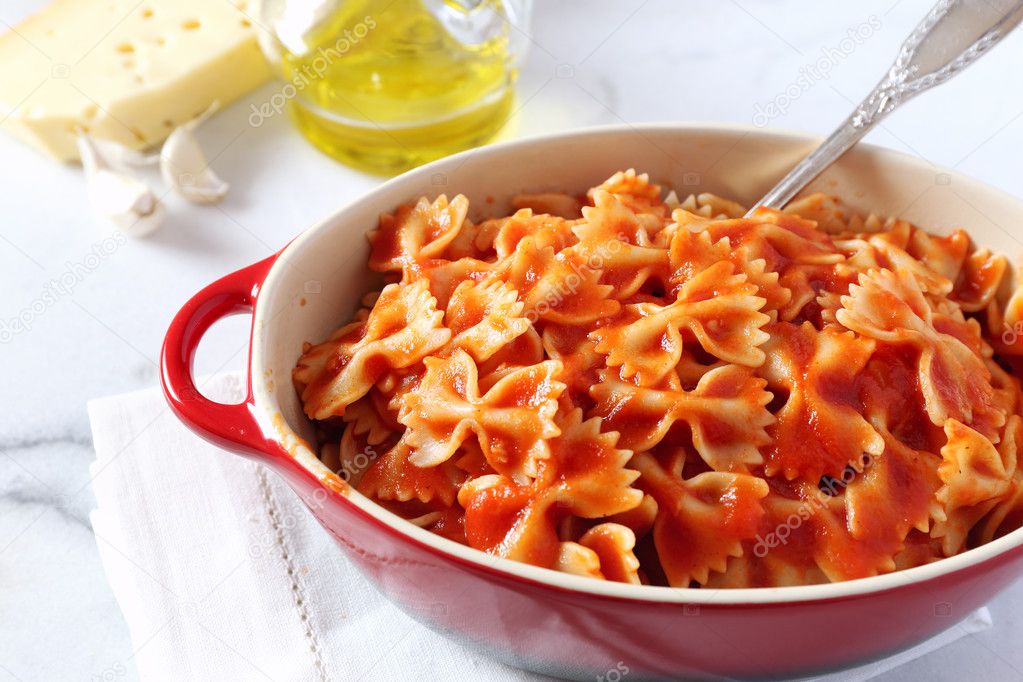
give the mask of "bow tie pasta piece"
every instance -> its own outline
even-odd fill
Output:
[[[955,286],[950,298],[959,304],[962,310],[968,312],[976,312],[984,309],[993,301],[1004,279],[1008,266],[1006,259],[999,255],[992,255],[988,249],[981,249],[971,254],[966,260],[955,282]]]
[[[602,381],[591,389],[591,395],[597,403],[593,413],[604,417],[604,429],[618,431],[621,436],[619,446],[639,452],[648,450],[660,442],[677,421],[685,421],[691,430],[693,446],[708,466],[717,471],[744,471],[763,462],[759,448],[768,444],[770,439],[765,428],[775,420],[765,407],[771,401],[771,394],[764,389],[767,381],[753,376],[750,370],[731,365],[709,371],[691,392],[672,387],[664,389],[642,388],[615,378],[606,372]]]
[[[592,268],[569,249],[556,253],[552,247],[539,247],[533,237],[526,237],[518,243],[513,254],[498,266],[493,277],[507,283],[516,290],[524,304],[524,315],[533,323],[542,320],[567,324],[584,324],[616,313],[621,306],[616,300],[608,298],[612,291],[612,286],[600,284],[601,270]]]
[[[752,586],[775,586],[840,581],[866,577],[894,570],[894,556],[902,547],[901,537],[890,531],[881,537],[859,540],[852,535],[846,524],[846,502],[843,494],[832,495],[830,490],[804,482],[783,494],[773,494],[763,500],[765,512],[756,536],[743,558],[749,562],[747,576]],[[729,570],[737,570],[730,562]]]
[[[656,235],[655,243],[662,248],[669,248],[671,241],[676,233],[684,229],[696,233],[705,231],[712,221],[742,218],[746,211],[742,206],[708,193],[696,195],[690,194],[680,203],[673,191],[664,203],[671,209],[670,218],[671,222]],[[716,238],[711,241],[718,242],[720,238]]]
[[[388,439],[401,424],[391,424],[391,415],[385,416],[381,411],[381,407],[386,408],[386,401],[381,406],[378,402],[378,398],[371,394],[357,400],[347,406],[342,417],[347,426],[346,432],[350,431],[354,435],[364,437],[368,444],[377,445]]]
[[[711,573],[704,587],[715,588],[774,587],[817,584],[830,582],[815,560],[816,529],[812,521],[814,510],[813,502],[772,493],[760,500],[764,511],[756,536],[743,542],[742,556],[728,558],[727,567],[723,572]]]
[[[522,209],[503,221],[492,243],[499,261],[507,258],[514,253],[519,243],[527,237],[531,237],[536,248],[543,249],[550,248],[557,252],[577,242],[576,238],[571,229],[576,222],[545,214],[534,215],[530,209]]]
[[[836,270],[853,283],[859,274],[882,269],[896,271],[914,278],[918,286],[923,293],[939,297],[946,297],[953,289],[953,281],[936,272],[882,235],[876,235],[865,238],[852,239],[836,242],[837,246],[846,254],[846,261],[836,266]]]
[[[491,255],[492,234],[488,233],[489,229],[486,223],[477,224],[466,217],[462,222],[460,228],[454,236],[435,257],[428,259],[428,261],[454,261],[466,258],[473,258],[484,259]],[[418,271],[411,274],[420,274]]]
[[[768,358],[758,373],[767,380],[768,389],[780,396],[787,396],[783,406],[775,414],[777,421],[767,429],[772,441],[765,451],[765,473],[770,476],[781,474],[790,480],[795,478],[815,482],[823,475],[839,476],[848,465],[860,461],[863,455],[879,456],[884,448],[883,439],[864,418],[858,379],[875,348],[874,340],[858,338],[851,332],[817,331],[808,322],[798,326],[782,322],[767,327],[771,339],[762,347]]]
[[[801,555],[781,557],[781,552],[776,550],[767,555],[764,559],[754,559],[748,556],[748,551],[741,557],[729,557],[725,571],[717,573],[711,573],[702,587],[710,589],[727,589],[773,587],[797,586],[827,583],[827,579],[813,562],[807,562],[806,557]]]
[[[1011,447],[999,452],[987,437],[951,418],[944,427],[949,442],[941,449],[942,462],[936,469],[943,485],[935,494],[932,515],[935,522],[930,536],[942,539],[942,548],[947,556],[962,551],[969,529],[993,508],[1010,490],[1012,475],[1016,467],[1015,437]]]
[[[790,265],[832,265],[844,261],[844,256],[838,251],[829,235],[816,229],[814,223],[770,209],[761,208],[750,218],[713,221],[704,225],[713,243],[727,237],[733,248],[748,247],[752,257],[765,259],[770,269],[778,271]]]
[[[424,503],[436,501],[447,507],[453,505],[459,488],[466,478],[465,474],[450,462],[445,462],[438,466],[426,468],[414,465],[410,460],[411,450],[406,443],[400,442],[374,460],[358,482],[357,489],[366,496],[377,500],[407,502],[414,499]]]
[[[985,357],[985,365],[991,373],[991,383],[995,396],[995,404],[1008,415],[1019,414],[1023,396],[1019,379],[1004,369],[990,357]]]
[[[907,534],[914,529],[926,533],[929,529],[929,518],[931,502],[940,482],[935,472],[938,458],[934,454],[909,448],[886,430],[882,430],[886,448],[882,454],[870,457],[865,456],[863,461],[847,467],[840,476],[827,479],[827,486],[818,486],[832,494],[840,494],[844,488],[847,529],[853,538],[894,554],[902,550]]]
[[[616,448],[617,434],[600,432],[600,419],[594,418],[583,422],[581,409],[569,411],[559,425],[561,434],[550,441],[550,457],[538,461],[536,479],[521,484],[501,475],[482,476],[465,485],[459,493],[459,501],[466,510],[466,530],[470,543],[477,548],[510,557],[530,550],[523,546],[523,538],[542,538],[543,552],[529,555],[529,562],[547,566],[555,561],[554,551],[557,524],[569,515],[585,518],[600,518],[631,510],[641,504],[642,493],[631,486],[639,474],[625,468],[632,452]]]
[[[880,238],[887,241],[900,249],[907,250],[910,246],[912,239],[913,225],[907,221],[896,218],[890,218],[885,221],[883,230],[872,233]]]
[[[709,207],[705,206],[701,209],[696,209],[694,195],[689,195],[684,203],[677,205],[677,198],[673,191],[669,197],[672,201],[668,204],[671,208],[670,221],[655,237],[654,242],[656,246],[670,250],[671,243],[677,233],[684,230],[696,234],[704,232],[712,216]],[[703,211],[698,215],[697,210]]]
[[[940,300],[935,303],[931,303],[931,324],[937,332],[953,337],[966,347],[976,356],[981,358],[985,365],[992,354],[992,347],[983,339],[983,332],[978,321],[974,318],[966,318],[959,306],[947,300]]]
[[[555,523],[550,514],[553,504],[552,496],[538,496],[535,486],[518,484],[503,475],[493,474],[473,479],[464,484],[458,494],[458,502],[465,510],[465,530],[467,542],[470,546],[490,554],[545,567],[552,567],[557,560],[560,549],[560,541],[555,529]]]
[[[536,476],[537,460],[549,458],[550,451],[547,440],[561,433],[553,419],[557,406],[557,399],[565,387],[553,378],[560,369],[559,362],[547,361],[512,372],[502,378],[484,394],[480,394],[476,364],[466,352],[457,349],[447,359],[427,358],[425,374],[419,385],[402,397],[399,421],[406,426],[405,441],[415,450],[410,459],[415,465],[425,467],[435,466],[449,459],[466,439],[476,436],[488,461],[495,470],[521,479]]]
[[[1018,357],[1023,354],[1023,334],[1018,333],[1023,331],[1023,269],[1017,269],[1011,294],[1004,304],[1000,301],[992,301],[986,311],[988,318],[987,331],[989,340],[998,348],[1000,353],[1010,357]]]
[[[709,213],[716,219],[731,219],[743,217],[747,212],[747,208],[743,205],[737,202],[729,200],[711,193],[704,192],[695,195],[695,206],[698,208],[698,212],[703,215],[699,210],[704,208],[709,209]],[[684,208],[690,205],[688,200],[680,205]]]
[[[849,213],[837,196],[817,192],[800,198],[795,199],[786,204],[782,212],[815,222],[818,229],[833,235],[843,235],[862,228],[863,218],[857,214]]]
[[[602,579],[631,584],[642,584],[638,573],[641,564],[633,552],[636,541],[634,533],[627,527],[614,523],[602,523],[590,529],[579,538],[578,544],[596,555],[599,574]]]
[[[1017,472],[1013,479],[1010,489],[1002,499],[997,502],[987,516],[982,519],[971,533],[970,538],[978,545],[984,544],[1012,532],[1023,525],[1023,473]]]
[[[842,306],[841,299],[844,293],[822,290],[815,300],[819,310],[821,328],[837,327],[844,329],[837,321],[836,313]]]
[[[940,542],[931,538],[927,532],[912,530],[906,537],[903,549],[892,558],[897,570],[903,570],[928,564],[945,557],[940,548]]]
[[[995,407],[989,372],[980,357],[955,337],[937,330],[933,323],[931,309],[913,277],[888,270],[879,270],[860,275],[858,285],[851,286],[849,295],[842,297],[843,309],[836,311],[836,318],[845,327],[865,336],[891,344],[910,344],[919,350],[918,379],[928,415],[935,425],[941,426],[949,419],[956,419],[979,430],[985,436],[996,440],[998,429],[1004,424],[1005,414]]]
[[[578,200],[564,195],[524,195],[511,200],[517,211],[510,216],[486,219],[476,225],[466,218],[459,233],[443,252],[442,258],[452,260],[469,257],[487,261],[502,260],[512,253],[520,239],[533,235],[542,246],[552,246],[556,251],[577,242],[570,228],[581,215]],[[567,210],[558,200],[560,196],[575,205],[574,215],[564,215],[558,211]],[[532,206],[525,200],[534,200],[537,206]]]
[[[389,505],[385,502],[382,506],[398,507],[398,513],[410,522],[435,534],[463,545],[466,544],[464,529],[464,512],[458,505],[438,510],[430,511],[418,517],[413,516],[417,510],[407,510],[408,505]]]
[[[614,433],[600,433],[600,418],[582,421],[582,410],[573,409],[558,423],[562,434],[550,441],[551,457],[538,461],[536,478],[529,484],[528,504],[549,507],[556,506],[558,515],[562,517],[569,514],[582,518],[600,518],[627,512],[637,507],[642,502],[643,494],[631,486],[638,476],[638,472],[625,468],[632,451],[616,448],[618,435]],[[558,521],[547,513],[544,517],[552,523]]]
[[[914,228],[911,233],[910,238],[905,248],[908,253],[927,267],[932,271],[953,282],[957,280],[958,276],[970,250],[970,238],[964,229],[957,229],[944,236],[931,235],[922,229]]]
[[[436,301],[429,293],[425,280],[418,280],[411,284],[393,284],[385,287],[366,322],[356,329],[349,329],[341,337],[307,349],[299,361],[294,374],[295,380],[305,386],[302,398],[307,415],[316,420],[342,415],[347,406],[362,396],[391,368],[404,368],[416,363],[445,344],[450,339],[451,331],[440,326],[443,314],[436,309]]]
[[[568,193],[544,193],[522,194],[512,197],[511,204],[517,210],[528,209],[538,214],[543,214],[573,220],[580,217],[582,204],[578,198]]]
[[[870,238],[870,244],[884,256],[885,264],[881,266],[886,269],[910,274],[915,280],[923,293],[939,297],[947,296],[953,290],[953,282],[930,268],[922,262],[917,260],[904,250],[889,243],[878,235]]]
[[[764,361],[764,352],[757,347],[769,338],[761,328],[771,319],[759,311],[766,301],[756,295],[756,287],[747,282],[745,275],[733,274],[733,265],[727,261],[721,261],[688,280],[679,290],[675,301],[667,306],[645,303],[629,305],[619,318],[591,333],[598,352],[606,354],[608,367],[621,367],[622,378],[634,378],[640,385],[649,386],[658,383],[679,363],[683,349],[682,329],[698,341],[705,351],[728,362],[755,367]]]
[[[709,372],[718,368],[727,366],[731,363],[712,358],[709,365],[706,358],[695,357],[693,353],[684,353],[675,369],[675,373],[681,386],[690,387],[697,385],[702,378]],[[668,382],[673,383],[674,379],[669,376]]]
[[[617,300],[624,300],[634,295],[649,281],[664,283],[667,279],[669,260],[665,249],[654,244],[649,232],[655,222],[659,228],[659,221],[642,220],[611,194],[601,191],[596,193],[597,205],[583,208],[584,219],[571,228],[579,242],[561,253],[570,253],[589,270],[599,272],[604,283],[611,286]]]
[[[625,468],[633,452],[617,447],[618,433],[601,433],[601,419],[595,417],[583,422],[581,409],[575,408],[559,421],[560,436],[551,442],[552,454],[550,458],[539,462],[536,484],[557,502],[560,508],[582,518],[599,518],[626,512],[638,506],[643,496],[641,492],[631,486],[639,474],[635,471]]]
[[[468,200],[460,194],[449,203],[445,195],[441,195],[431,204],[424,196],[413,206],[402,206],[392,215],[382,215],[377,229],[369,233],[371,248],[369,267],[378,272],[400,272],[407,268],[414,268],[425,260],[439,257],[447,246],[454,240],[462,226],[468,207]]]
[[[779,282],[779,272],[768,271],[765,259],[752,259],[747,247],[733,250],[726,237],[713,243],[707,231],[694,232],[685,228],[676,231],[670,243],[671,293],[676,294],[680,288],[704,270],[721,261],[730,260],[738,272],[745,275],[748,282],[756,287],[756,294],[766,299],[761,311],[776,316],[778,311],[784,308],[792,298],[792,292]]]
[[[608,516],[605,520],[629,528],[637,538],[645,536],[652,529],[657,513],[657,504],[655,499],[648,494],[644,494],[639,505],[627,511]]]
[[[484,392],[505,376],[527,366],[535,365],[545,360],[544,352],[541,339],[534,327],[530,326],[525,332],[500,349],[486,361],[477,365],[480,389]]]
[[[670,222],[657,236],[657,243],[666,248],[676,231],[683,228],[696,232],[704,230],[712,221],[716,221],[742,218],[748,210],[740,204],[709,193],[689,194],[680,203],[673,190],[665,200],[665,204],[671,209]]]
[[[329,463],[324,459],[324,463],[343,480],[353,487],[357,487],[362,477],[379,456],[394,447],[400,440],[400,433],[392,433],[379,443],[370,443],[367,438],[367,433],[356,434],[354,428],[344,428],[337,446],[336,455]],[[334,441],[328,441],[332,446]]]
[[[463,444],[455,456],[451,460],[455,466],[467,474],[470,479],[497,473],[490,465],[477,441],[473,440],[467,440]]]
[[[844,255],[837,250],[829,235],[816,229],[813,223],[769,209],[759,209],[753,217],[733,220],[717,220],[706,223],[703,228],[714,243],[726,237],[733,249],[746,249],[749,259],[766,261],[766,270],[779,273],[779,283],[791,293],[790,300],[779,309],[778,319],[793,320],[800,314],[803,308],[817,297],[819,285],[814,283],[827,281],[837,265],[844,260]]]
[[[587,269],[600,273],[600,281],[611,288],[612,295],[619,301],[624,301],[637,294],[643,286],[652,283],[656,287],[667,281],[668,273],[668,254],[663,248],[655,247],[637,246],[614,239],[599,243],[582,242],[566,249],[563,253],[572,255],[574,261],[581,263]]]
[[[818,567],[830,581],[835,582],[872,576],[893,571],[895,567],[894,556],[903,546],[893,538],[873,538],[863,541],[856,539],[850,532],[846,523],[846,503],[840,496],[830,497],[820,493],[823,498],[811,504],[812,513],[809,524],[814,536],[813,556]]]
[[[853,238],[845,239],[835,239],[835,247],[845,255],[845,260],[835,265],[835,272],[846,280],[850,280],[853,284],[860,273],[883,268],[881,258],[877,249],[872,246],[865,236],[860,235]]]
[[[630,571],[634,561],[626,533],[632,535],[630,530],[621,526],[614,538],[599,537],[599,532],[586,539],[596,549],[574,542],[561,542],[555,528],[567,512],[557,504],[557,490],[539,488],[534,484],[520,485],[504,476],[493,474],[470,480],[459,490],[458,501],[465,510],[465,529],[467,542],[470,546],[493,555],[589,577],[612,579],[623,578],[631,583]],[[605,560],[609,576],[602,572]]]
[[[1019,457],[1023,444],[1023,419],[1018,415],[1012,415],[1007,422],[1004,434],[999,447],[1000,454],[1007,470],[1012,468],[1012,477],[1008,491],[1004,495],[971,533],[971,539],[979,544],[986,543],[1018,528],[1023,522],[1023,467],[1019,466]]]
[[[651,246],[653,241],[646,227],[634,211],[612,194],[600,189],[595,189],[592,194],[594,205],[582,207],[583,220],[571,228],[580,243],[601,244],[616,240],[640,246]]]
[[[337,329],[322,343],[314,346],[308,343],[304,344],[303,352],[292,373],[293,381],[304,402],[306,393],[310,384],[319,377],[328,373],[327,366],[336,356],[336,352],[339,348],[351,346],[364,336],[365,330],[365,321],[368,316],[368,311],[364,316],[361,309],[356,315],[354,321]],[[310,413],[307,407],[306,412]]]
[[[612,196],[635,214],[651,214],[663,220],[668,216],[668,210],[661,198],[662,188],[658,185],[650,182],[647,173],[638,174],[633,168],[625,171],[618,171],[600,185],[587,191],[587,196],[596,206],[598,202],[598,194],[602,192]]]
[[[583,218],[572,229],[579,241],[593,244],[606,243],[613,239],[644,247],[656,245],[657,235],[665,225],[666,209],[661,208],[651,212],[651,207],[644,205],[636,206],[635,198],[628,195],[616,196],[600,188],[596,188],[590,193],[594,206],[584,206],[581,210]]]
[[[479,281],[492,270],[493,264],[470,257],[466,257],[452,261],[436,259],[423,263],[419,271],[419,275],[428,282],[429,290],[436,297],[438,308],[447,308],[452,294],[457,287],[466,280]]]
[[[557,557],[552,568],[560,572],[602,580],[606,579],[601,571],[601,559],[595,551],[576,542],[570,541],[562,541],[559,546]]]
[[[752,539],[757,533],[763,512],[760,501],[770,493],[765,480],[746,474],[713,472],[700,474],[688,480],[682,480],[664,469],[649,452],[635,455],[632,463],[641,473],[640,486],[657,500],[658,512],[653,531],[658,558],[671,586],[687,588],[692,580],[704,585],[712,572],[726,571],[728,558],[743,556],[743,540]]]
[[[468,352],[478,363],[487,360],[530,327],[530,322],[522,316],[524,303],[518,301],[516,291],[503,282],[489,282],[479,283],[468,280],[461,283],[452,293],[445,315],[445,323],[454,335],[449,343],[449,348],[460,348]]]

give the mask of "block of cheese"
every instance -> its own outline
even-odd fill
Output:
[[[77,160],[76,131],[80,128],[96,137],[114,140],[140,150],[158,144],[178,125],[205,110],[216,99],[223,106],[264,82],[271,73],[260,51],[250,13],[255,10],[242,0],[58,0],[0,37],[0,125],[38,149],[60,160]]]

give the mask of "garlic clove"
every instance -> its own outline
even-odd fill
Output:
[[[176,128],[166,140],[160,154],[160,163],[161,173],[165,183],[185,198],[193,203],[208,204],[216,203],[223,199],[230,186],[224,181],[210,168],[209,163],[194,133],[198,127],[219,105],[215,102],[209,109],[198,117]]]
[[[137,179],[125,174],[103,169],[95,174],[90,183],[90,198],[95,209],[117,229],[132,237],[141,237],[152,233],[160,227],[165,215],[164,207],[144,183]]]
[[[147,184],[134,176],[121,165],[115,156],[109,157],[103,153],[110,150],[96,144],[95,140],[80,132],[77,139],[80,156],[86,176],[90,201],[97,218],[130,236],[139,237],[152,233],[159,228],[165,215],[164,207],[150,189]]]
[[[159,163],[161,156],[157,153],[150,153],[140,152],[115,141],[98,138],[90,138],[93,145],[109,165],[115,166],[120,170],[125,170],[131,167],[142,167],[155,165]]]

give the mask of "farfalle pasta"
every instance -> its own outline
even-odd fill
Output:
[[[593,579],[679,587],[763,587],[843,581],[926,564],[990,541],[1023,525],[1023,471],[1017,459],[1023,440],[1023,403],[1014,370],[1023,358],[1023,288],[1014,288],[1006,259],[974,246],[961,228],[939,238],[900,219],[853,215],[836,197],[813,194],[782,211],[760,209],[747,219],[741,205],[706,193],[682,199],[630,169],[581,194],[528,194],[512,198],[513,214],[473,221],[466,197],[424,199],[384,216],[370,236],[369,266],[386,284],[326,341],[305,347],[293,374],[306,414],[318,425],[322,460],[364,495],[419,526],[487,553]]]

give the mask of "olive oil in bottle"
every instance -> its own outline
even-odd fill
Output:
[[[508,5],[500,0],[342,0],[302,35],[300,54],[289,50],[289,40],[280,40],[280,62],[285,81],[296,88],[290,100],[291,114],[304,135],[320,149],[343,162],[376,173],[393,174],[437,158],[484,143],[496,134],[505,123],[512,108],[516,58]]]

